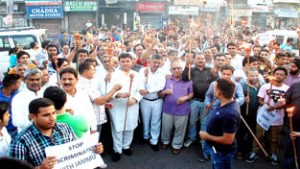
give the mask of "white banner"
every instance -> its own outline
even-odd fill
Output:
[[[174,0],[174,5],[196,5],[197,6],[201,4],[201,0]]]
[[[199,7],[197,6],[169,6],[169,15],[198,15],[199,13]]]
[[[58,159],[54,167],[54,169],[65,169],[69,168],[76,169],[92,169],[101,166],[105,165],[103,160],[99,154],[96,154],[92,151],[94,150],[94,146],[98,143],[99,133],[96,133],[91,135],[65,144],[49,147],[48,146],[45,150],[47,158],[49,156],[54,156]]]
[[[118,0],[105,0],[106,4],[114,4],[118,2]]]
[[[282,117],[277,113],[276,114],[276,110],[270,111],[268,111],[268,107],[266,104],[264,105],[258,110],[257,118],[257,122],[266,132],[272,124],[276,121]]]

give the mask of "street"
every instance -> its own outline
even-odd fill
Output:
[[[103,158],[109,168],[114,169],[142,169],[140,168],[147,169],[196,169],[194,168],[202,169],[206,169],[210,168],[210,162],[206,162],[202,163],[198,162],[198,159],[200,155],[201,150],[200,149],[200,144],[194,143],[188,148],[183,148],[179,155],[173,155],[171,149],[163,150],[162,149],[158,152],[152,151],[149,145],[140,145],[134,142],[132,146],[133,156],[127,156],[122,154],[120,162],[112,162],[110,154],[106,154]],[[258,160],[251,164],[244,162],[246,161],[241,161],[234,159],[233,164],[233,169],[241,169],[239,168],[248,169],[279,169],[283,167],[277,166],[272,166],[271,163],[261,156]],[[280,156],[280,162],[282,162],[282,156]]]

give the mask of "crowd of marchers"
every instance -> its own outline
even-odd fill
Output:
[[[1,82],[0,99],[0,157],[9,157],[25,161],[37,168],[54,168],[57,157],[46,157],[45,148],[69,142],[99,132],[99,143],[95,147],[95,153],[101,153],[107,149],[100,141],[106,139],[102,132],[110,133],[113,141],[112,161],[118,162],[123,154],[135,157],[130,147],[134,139],[139,138],[139,142],[146,143],[156,152],[170,148],[175,156],[181,153],[183,147],[188,147],[195,142],[200,140],[201,150],[200,162],[210,161],[216,168],[223,165],[231,167],[231,162],[234,157],[252,164],[260,156],[268,155],[272,165],[282,164],[286,168],[294,168],[295,162],[294,150],[300,157],[300,124],[300,60],[293,51],[293,39],[289,39],[281,44],[273,40],[267,45],[263,45],[253,38],[257,31],[245,28],[235,32],[209,31],[204,32],[201,28],[193,27],[188,29],[172,26],[166,33],[164,29],[158,30],[149,29],[132,31],[128,29],[122,30],[116,27],[85,31],[84,34],[77,33],[70,35],[63,31],[56,43],[46,39],[41,45],[33,41],[29,52],[16,47],[10,49],[10,66]],[[261,117],[267,112],[273,116],[261,123]],[[279,150],[284,146],[284,158],[280,159]],[[285,109],[293,107],[293,111],[288,113]],[[109,122],[109,128],[102,126]],[[300,30],[296,31],[300,39]]]

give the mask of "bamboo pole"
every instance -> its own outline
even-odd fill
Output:
[[[266,157],[268,157],[268,155],[266,151],[261,144],[251,129],[245,120],[242,116],[241,114],[240,117],[243,123],[244,123],[248,130],[251,134],[261,149]]]
[[[250,85],[249,78],[250,62],[250,56],[251,48],[247,47],[246,49],[245,47],[245,51],[247,59],[247,95],[249,98],[250,100]],[[246,103],[246,115],[250,114],[249,113],[249,103],[250,101]]]
[[[286,110],[288,113],[288,114],[290,129],[291,134],[293,131],[293,123],[292,118],[294,114],[294,111],[295,107],[289,107],[291,108],[287,108]],[[294,158],[296,169],[298,169],[298,161],[297,154],[296,145],[294,140],[293,138],[291,139],[292,141],[293,148]]]
[[[125,131],[126,127],[127,120],[128,110],[129,106],[127,104],[130,98],[130,96],[129,96],[126,103],[125,118],[123,131]],[[130,95],[132,86],[134,76],[135,75],[131,74],[129,75],[130,79],[129,92]]]

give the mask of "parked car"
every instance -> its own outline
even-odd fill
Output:
[[[8,71],[9,63],[9,56],[8,52],[10,48],[17,47],[19,47],[26,51],[30,50],[30,43],[33,42],[37,42],[41,47],[41,42],[47,38],[46,33],[46,29],[36,29],[32,27],[20,27],[18,28],[1,28],[0,31],[0,79],[2,79],[3,74]]]
[[[282,44],[286,43],[287,39],[289,38],[293,38],[294,40],[292,45],[293,51],[296,55],[297,56],[299,56],[298,40],[298,36],[296,31],[290,30],[269,30],[271,31],[267,31],[264,33],[259,34],[254,38],[257,39],[257,37],[259,42],[261,46],[266,45],[268,45],[270,41],[275,40],[276,40],[277,43]]]

